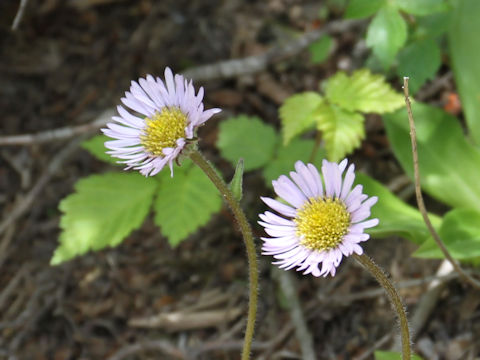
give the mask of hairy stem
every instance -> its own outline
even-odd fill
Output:
[[[258,268],[257,259],[254,241],[250,225],[239,203],[223,179],[218,174],[214,167],[208,162],[198,150],[192,150],[189,156],[196,165],[199,166],[215,185],[231,209],[242,233],[247,253],[249,272],[249,296],[248,315],[241,360],[246,360],[250,359],[250,355],[254,332],[256,318],[258,297]]]
[[[382,269],[377,265],[365,254],[361,255],[353,254],[354,258],[375,277],[378,282],[384,289],[398,317],[401,331],[402,351],[402,360],[411,360],[410,335],[408,322],[405,309],[400,297],[391,281],[388,278]]]

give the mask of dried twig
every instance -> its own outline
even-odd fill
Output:
[[[414,171],[415,189],[418,207],[422,215],[424,221],[430,233],[445,257],[452,265],[461,278],[476,288],[480,289],[480,282],[475,279],[463,270],[451,255],[437,232],[431,222],[425,206],[421,190],[419,166],[417,146],[415,125],[409,97],[408,82],[409,78],[404,76],[404,85],[403,87],[410,129],[410,133],[413,161]]]
[[[19,8],[12,24],[11,29],[12,31],[16,31],[24,14],[28,1],[29,0],[21,0],[20,3]]]
[[[151,341],[146,341],[129,345],[122,348],[113,355],[106,360],[120,360],[137,353],[147,351],[153,351],[151,350],[159,351],[175,359],[185,359],[184,354],[178,349],[166,341],[162,340],[155,340]]]

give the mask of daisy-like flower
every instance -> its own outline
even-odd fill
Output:
[[[365,220],[370,216],[370,209],[377,201],[378,197],[369,197],[362,193],[363,187],[358,184],[352,189],[355,176],[353,163],[342,176],[348,164],[346,159],[338,164],[324,160],[322,166],[322,178],[314,165],[296,162],[294,171],[290,172],[291,179],[284,175],[272,182],[276,194],[288,204],[262,196],[263,201],[282,217],[268,211],[259,215],[262,221],[258,222],[272,238],[261,238],[264,242],[262,249],[264,255],[273,255],[278,261],[273,263],[287,270],[297,267],[297,271],[316,276],[334,275],[343,257],[355,253],[361,255],[364,249],[358,244],[369,239],[369,235],[363,231],[378,224],[378,219]]]
[[[146,176],[153,176],[162,170],[168,162],[173,177],[173,162],[195,135],[195,129],[221,110],[216,108],[205,110],[202,102],[204,92],[202,86],[196,95],[192,81],[188,81],[181,75],[174,75],[168,66],[165,70],[165,80],[148,75],[144,78],[140,78],[138,82],[132,81],[130,89],[121,100],[124,105],[140,115],[134,115],[120,105],[117,108],[119,115],[113,117],[114,122],[107,124],[107,128],[102,129],[103,133],[115,140],[105,142],[105,146],[111,150],[106,153],[118,158],[127,165],[126,169],[134,168]]]

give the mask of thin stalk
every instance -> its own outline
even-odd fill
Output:
[[[249,273],[249,300],[247,324],[244,339],[244,344],[241,359],[246,360],[250,359],[250,355],[254,332],[256,318],[258,297],[258,268],[257,259],[254,241],[250,225],[239,203],[223,179],[218,174],[214,167],[207,161],[199,151],[195,149],[189,155],[193,162],[203,170],[217,188],[231,209],[242,233],[247,253]]]
[[[402,351],[402,360],[411,360],[410,337],[409,327],[405,309],[401,299],[392,283],[381,268],[371,259],[365,254],[361,255],[353,254],[354,258],[366,269],[367,269],[384,289],[398,317],[401,331]]]
[[[450,263],[463,280],[469,283],[476,288],[480,290],[480,282],[476,280],[463,270],[451,255],[437,232],[433,226],[428,215],[421,190],[420,176],[418,154],[416,138],[416,130],[409,96],[408,77],[404,77],[404,94],[410,129],[410,134],[413,160],[415,189],[417,204],[420,212],[421,212],[423,219],[430,233],[445,257]]]

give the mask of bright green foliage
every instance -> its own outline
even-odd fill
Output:
[[[469,143],[465,137],[457,119],[441,110],[434,107],[418,103],[414,103],[412,108],[416,126],[419,160],[422,188],[436,198],[453,207],[471,208],[480,210],[480,188],[479,183],[480,151]],[[408,175],[413,178],[413,167],[407,115],[404,109],[393,114],[385,115],[384,121],[388,136],[395,155]]]
[[[292,140],[287,146],[280,146],[275,156],[264,168],[263,173],[266,184],[271,187],[271,181],[276,179],[283,174],[287,174],[291,171],[294,171],[294,165],[296,161],[300,160],[306,163],[308,163],[314,147],[314,140],[297,139]],[[316,155],[314,163],[318,166],[321,166],[321,160],[324,158],[325,154],[323,150],[319,149]]]
[[[245,171],[253,170],[264,166],[272,157],[278,141],[276,132],[273,127],[264,123],[257,117],[249,117],[241,114],[240,116],[223,121],[220,125],[219,134],[217,144],[223,157],[234,164],[241,158],[244,158],[245,167]]]
[[[119,160],[105,153],[109,150],[104,145],[105,141],[111,140],[113,139],[103,135],[97,135],[88,140],[82,142],[81,146],[93,155],[97,159],[111,164],[120,165],[116,162]]]
[[[375,354],[375,360],[402,360],[402,356],[400,353],[387,351],[375,351],[374,356]],[[420,356],[416,355],[412,355],[411,360],[423,360]],[[421,1],[423,0],[418,0]]]
[[[385,4],[386,0],[350,0],[350,1],[346,10],[345,17],[348,18],[362,18],[371,16],[375,13]]]
[[[387,83],[382,75],[372,74],[368,69],[365,69],[354,72],[351,77],[343,72],[337,73],[329,79],[326,85],[326,98],[332,102],[347,110],[354,111],[359,111],[367,113],[384,113],[396,110],[404,106],[404,101],[403,96],[398,93]]]
[[[453,209],[445,215],[439,231],[440,238],[442,239],[450,253],[456,259],[470,259],[480,256],[480,212],[468,209]],[[431,237],[415,252],[415,256],[426,258],[444,258],[442,252]]]
[[[405,12],[413,15],[422,16],[444,11],[448,10],[448,6],[445,0],[394,0],[395,5],[400,9]]]
[[[243,196],[243,181],[244,163],[243,159],[239,159],[238,163],[237,164],[234,175],[229,185],[229,187],[237,201],[241,200]]]
[[[372,48],[374,54],[380,61],[385,69],[390,67],[399,49],[403,47],[407,38],[407,27],[403,18],[395,8],[390,6],[385,6],[381,8],[373,19],[368,28],[366,42],[368,47]]]
[[[366,194],[378,196],[378,201],[372,208],[372,213],[371,218],[379,218],[379,223],[376,227],[366,230],[374,237],[401,236],[417,244],[423,243],[430,235],[424,223],[421,213],[415,208],[407,204],[392,193],[383,185],[366,175],[361,173],[356,173],[356,183],[361,184]],[[441,222],[440,218],[430,213],[430,218],[434,226],[438,228]]]
[[[324,102],[322,96],[315,92],[303,92],[305,93],[300,93],[288,98],[279,109],[282,128],[283,141],[284,145],[288,144],[294,137],[315,126],[319,106]]]
[[[151,178],[146,178],[137,173],[107,173],[102,175],[94,175],[78,181],[75,186],[75,192],[61,201],[59,208],[64,214],[61,219],[60,224],[62,231],[59,239],[60,243],[51,261],[51,265],[57,265],[74,257],[85,253],[90,250],[99,250],[109,246],[116,246],[127,236],[141,225],[149,211],[154,193],[158,183]]]
[[[463,0],[458,2],[457,7],[453,14],[452,25],[448,34],[450,55],[452,60],[455,79],[459,92],[464,110],[467,123],[471,136],[477,145],[480,145],[480,53],[479,48],[480,20],[480,1],[476,0]]]
[[[175,170],[175,175],[172,179],[168,171],[160,173],[160,184],[154,204],[155,217],[154,218],[156,224],[160,226],[162,234],[168,238],[170,244],[174,246],[178,244],[201,226],[205,225],[214,213],[220,210],[222,201],[218,191],[200,168],[193,166],[191,162],[185,162]]]
[[[315,64],[319,64],[325,61],[329,54],[333,44],[333,41],[331,37],[327,35],[325,35],[318,40],[314,42],[309,46],[310,56],[311,62]]]
[[[336,105],[324,103],[319,110],[317,126],[322,133],[325,144],[328,159],[335,162],[341,160],[347,154],[351,152],[360,145],[361,141],[365,136],[364,123],[364,119],[363,115],[343,109]]]
[[[409,89],[411,94],[416,93],[421,86],[429,79],[433,78],[440,67],[441,63],[441,53],[438,45],[433,39],[426,39],[411,43],[400,52],[398,57],[399,63],[397,70],[398,75],[402,78],[407,75],[410,78],[409,83]]]

